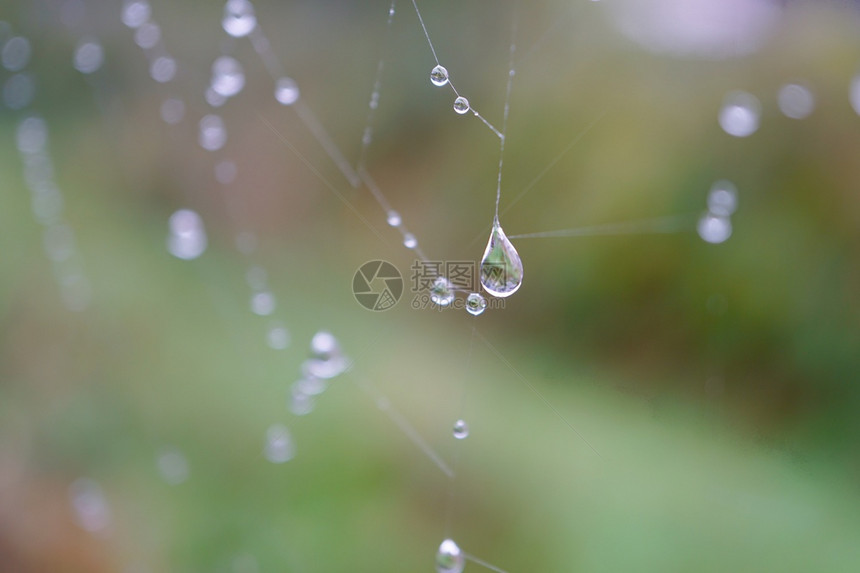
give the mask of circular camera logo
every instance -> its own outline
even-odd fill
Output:
[[[353,291],[356,301],[365,308],[372,311],[382,311],[387,310],[395,305],[403,294],[403,279],[398,269],[388,261],[368,261],[356,271],[353,280]]]

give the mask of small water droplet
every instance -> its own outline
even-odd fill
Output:
[[[282,350],[288,347],[290,343],[290,334],[286,327],[280,323],[273,323],[269,328],[266,336],[267,344],[270,348],[277,350]]]
[[[430,288],[430,295],[431,301],[440,306],[448,306],[455,299],[455,289],[452,283],[445,277],[439,276],[434,281]]]
[[[319,378],[309,372],[306,366],[302,366],[305,371],[305,375],[294,383],[295,391],[310,396],[316,396],[323,393],[328,388],[328,383],[325,379]]]
[[[449,75],[447,69],[441,65],[437,65],[431,70],[430,77],[431,83],[436,86],[440,87],[444,86],[448,83],[449,79]]]
[[[315,404],[314,398],[311,396],[303,392],[297,387],[293,386],[289,398],[289,409],[294,415],[301,416],[306,415],[313,411]]]
[[[121,16],[122,23],[131,28],[137,28],[149,20],[151,12],[150,4],[144,0],[126,0],[123,5]]]
[[[16,36],[5,42],[0,53],[0,63],[9,71],[13,72],[21,70],[28,64],[31,54],[31,48],[29,40],[21,36]]]
[[[232,97],[238,94],[243,88],[245,84],[245,76],[241,64],[234,58],[227,56],[223,56],[216,59],[212,66],[212,73],[211,88],[218,94],[226,98]]]
[[[162,119],[167,123],[173,125],[179,123],[183,118],[185,114],[185,104],[181,99],[169,98],[164,101],[161,106],[160,111]]]
[[[732,225],[729,217],[721,216],[710,213],[706,213],[700,218],[697,228],[698,233],[702,239],[709,243],[718,244],[726,241],[732,235]]]
[[[311,342],[311,358],[305,361],[302,366],[306,375],[322,379],[331,379],[343,373],[349,365],[349,361],[343,353],[336,338],[330,332],[320,331],[315,334]]]
[[[198,138],[200,146],[209,151],[215,151],[221,148],[226,142],[227,134],[223,120],[218,115],[207,115],[202,118],[199,123],[199,134]]]
[[[32,101],[35,94],[35,84],[32,76],[26,73],[18,73],[8,78],[3,87],[3,100],[6,106],[14,110],[22,109],[28,106]]]
[[[266,442],[264,448],[264,455],[271,463],[284,463],[292,459],[295,454],[295,447],[291,436],[288,429],[284,426],[279,424],[274,424],[267,429],[266,436]]]
[[[469,428],[467,423],[464,420],[460,419],[455,422],[453,429],[453,435],[455,439],[461,440],[467,438],[469,435]]]
[[[779,89],[778,96],[778,105],[783,114],[792,119],[803,119],[809,116],[815,108],[815,99],[810,89],[803,85],[797,84],[786,84]]]
[[[457,544],[452,539],[445,539],[440,545],[436,555],[435,565],[437,573],[462,573],[465,566],[465,557]]]
[[[172,214],[169,220],[170,232],[168,238],[168,251],[179,259],[189,260],[197,258],[205,251],[207,244],[207,239],[202,220],[196,212],[186,209],[182,209]]]
[[[719,114],[719,123],[725,132],[736,137],[746,137],[753,134],[759,127],[761,108],[759,100],[751,94],[743,91],[730,92],[726,97],[722,108]]]
[[[222,106],[226,103],[228,98],[222,95],[215,91],[215,89],[210,86],[206,91],[204,96],[207,103],[214,108],[217,108]]]
[[[490,294],[496,297],[507,297],[515,293],[521,286],[523,279],[523,267],[522,262],[515,248],[505,234],[499,222],[495,219],[488,243],[481,261],[480,278],[483,288]]]
[[[150,76],[156,81],[160,83],[166,83],[173,79],[176,73],[177,69],[176,61],[172,58],[168,56],[160,56],[152,62],[150,69]]]
[[[393,227],[397,227],[401,225],[402,221],[401,217],[398,212],[392,210],[387,213],[387,223]]]
[[[291,78],[287,77],[283,77],[277,80],[275,90],[275,97],[277,101],[283,105],[291,105],[298,101],[300,94],[299,88],[296,82]]]
[[[223,28],[229,35],[237,38],[246,36],[252,32],[256,26],[257,22],[253,6],[248,0],[228,0],[225,5],[222,23]]]
[[[254,293],[251,298],[250,306],[253,313],[260,316],[266,316],[270,315],[274,312],[276,305],[276,300],[274,294],[267,291]]]
[[[91,74],[98,70],[102,66],[104,59],[104,50],[100,43],[93,38],[84,38],[78,45],[75,51],[73,62],[75,68],[80,72],[86,74]]]
[[[488,305],[487,300],[479,293],[470,293],[466,299],[466,311],[475,316],[482,314]]]
[[[406,233],[403,237],[403,243],[406,248],[411,249],[415,249],[418,243],[416,237],[411,233]]]
[[[465,114],[469,111],[470,107],[468,100],[464,97],[460,96],[455,99],[453,106],[454,111],[459,114]]]
[[[708,211],[714,215],[727,217],[733,214],[737,208],[737,189],[731,182],[723,180],[715,183],[710,190],[707,201]]]
[[[138,27],[134,35],[134,41],[141,49],[150,49],[156,46],[159,42],[161,38],[161,31],[159,26],[152,22],[145,22]]]
[[[17,147],[21,153],[30,154],[36,154],[44,151],[48,140],[48,131],[46,122],[43,118],[36,116],[31,116],[21,121],[18,126],[16,134]]]

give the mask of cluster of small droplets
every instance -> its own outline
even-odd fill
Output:
[[[475,316],[482,314],[484,312],[488,305],[486,298],[479,293],[473,292],[466,297],[466,308],[467,312]]]
[[[449,306],[455,299],[456,291],[454,286],[449,279],[443,276],[437,276],[430,287],[430,298],[432,302],[441,307]]]
[[[731,216],[737,209],[737,190],[731,182],[725,181],[718,181],[712,187],[707,198],[707,210],[699,220],[697,227],[698,234],[705,242],[716,244],[726,241],[732,234]]]
[[[134,38],[135,42],[144,52],[149,62],[150,75],[157,83],[167,83],[174,79],[177,71],[177,65],[175,59],[170,56],[166,50],[162,41],[160,28],[157,23],[151,20],[151,8],[147,0],[125,0],[122,8],[121,19],[124,24],[135,31]]]
[[[445,539],[440,545],[436,553],[435,566],[437,573],[462,573],[465,566],[465,558],[459,546],[452,539]]]
[[[723,130],[730,135],[737,137],[747,137],[758,131],[761,113],[761,105],[757,97],[747,92],[741,91],[733,91],[726,96],[719,114],[719,123]]]
[[[469,426],[464,420],[460,419],[455,422],[453,429],[453,437],[459,440],[463,440],[469,436]]]

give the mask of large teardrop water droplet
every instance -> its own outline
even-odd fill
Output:
[[[465,558],[459,546],[452,539],[445,539],[440,545],[437,551],[435,564],[437,573],[462,573],[465,566]]]
[[[514,293],[520,288],[523,278],[523,265],[518,253],[504,232],[497,218],[494,222],[488,243],[481,261],[480,278],[483,288],[490,294],[496,297],[508,297]]]

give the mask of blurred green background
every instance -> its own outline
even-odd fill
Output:
[[[779,10],[759,51],[737,59],[698,59],[653,53],[620,33],[626,6],[618,2],[424,2],[420,4],[441,61],[476,109],[496,125],[501,124],[512,16],[516,12],[518,48],[502,186],[502,223],[509,235],[703,212],[711,183],[728,178],[740,189],[733,236],[723,245],[706,244],[693,230],[681,234],[515,240],[525,266],[524,286],[500,308],[475,318],[455,310],[411,310],[408,291],[396,308],[377,314],[360,308],[350,291],[354,271],[367,260],[388,259],[408,277],[413,258],[366,189],[352,189],[295,114],[272,98],[273,83],[247,39],[230,40],[221,29],[222,3],[153,0],[152,14],[179,72],[167,85],[150,80],[146,58],[120,20],[120,2],[4,2],[0,19],[31,41],[35,100],[23,110],[0,109],[0,317],[0,572],[81,572],[432,571],[435,548],[449,535],[467,552],[508,571],[860,571],[858,415],[860,404],[860,119],[850,106],[849,87],[860,63],[857,8],[849,3],[790,3]],[[255,2],[257,18],[305,101],[351,161],[357,160],[378,59],[387,59],[367,167],[432,260],[477,260],[483,252],[495,200],[498,141],[477,119],[452,113],[452,93],[427,82],[434,63],[410,2],[399,1],[389,40],[385,41],[388,1]],[[55,173],[92,295],[82,313],[66,310],[33,213],[15,140],[17,125],[30,112],[46,118]],[[355,366],[333,382],[306,417],[290,414],[287,399],[315,331],[334,332]],[[213,60],[224,51],[242,61],[246,89],[219,109],[229,133],[225,148],[213,154],[198,147],[196,131]],[[197,261],[176,260],[165,249],[169,215],[181,207],[200,212],[210,246]],[[761,128],[747,139],[729,137],[716,118],[727,91],[746,89],[762,102]],[[110,525],[92,535],[78,526],[68,487],[82,477],[100,484],[110,511]],[[449,480],[359,388],[372,383],[457,473]],[[779,86],[796,80],[810,86],[818,104],[809,118],[789,120],[776,107]],[[266,268],[278,308],[267,318],[251,313],[246,273],[256,265]],[[86,77],[72,67],[73,48],[85,36],[96,36],[105,48],[104,68]],[[262,456],[267,428],[277,422],[289,427],[297,456],[283,465]],[[160,476],[156,459],[166,446],[179,449],[188,461],[189,479],[173,486]],[[176,127],[161,122],[158,109],[166,97],[183,98],[187,115]],[[236,160],[239,178],[228,187],[214,181],[214,164],[223,157]],[[265,345],[273,319],[288,326],[292,345],[279,351]],[[254,233],[258,248],[245,256],[234,246],[240,233]],[[468,440],[455,441],[450,428],[462,416],[472,428]]]

